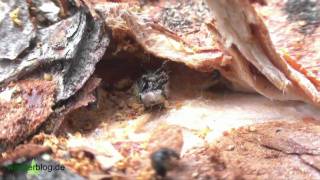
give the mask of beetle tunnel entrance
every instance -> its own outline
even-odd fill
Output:
[[[83,107],[71,113],[67,116],[63,126],[69,132],[74,132],[79,131],[85,133],[90,133],[103,123],[107,121],[112,121],[115,119],[121,122],[121,115],[123,111],[127,111],[123,114],[129,114],[129,118],[133,118],[146,113],[159,114],[163,111],[166,111],[166,108],[158,108],[146,109],[133,91],[133,87],[139,78],[144,74],[148,72],[153,72],[162,67],[168,72],[169,80],[169,93],[168,102],[195,98],[205,96],[211,96],[212,91],[222,93],[229,91],[224,83],[218,83],[216,75],[212,73],[207,73],[201,72],[191,69],[183,64],[157,58],[151,55],[136,56],[135,54],[125,53],[121,53],[115,56],[110,56],[110,53],[106,53],[105,55],[96,66],[94,76],[102,79],[101,83],[95,94],[97,102],[89,104],[87,107]],[[209,89],[214,86],[214,90]]]

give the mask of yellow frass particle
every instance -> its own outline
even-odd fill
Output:
[[[51,81],[53,78],[51,74],[45,73],[44,72],[44,77],[43,75],[44,80],[49,81]]]
[[[14,24],[18,26],[22,26],[22,21],[19,19],[20,11],[19,7],[15,9],[16,10],[11,11],[9,15]]]
[[[205,128],[201,130],[197,133],[199,137],[200,136],[201,138],[205,138],[212,130],[208,127]]]

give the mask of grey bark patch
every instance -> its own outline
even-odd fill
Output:
[[[0,45],[0,62],[5,59],[10,60],[14,60],[25,50],[29,47],[30,41],[34,38],[36,34],[35,29],[30,19],[30,17],[27,4],[25,0],[18,0],[14,1],[10,0],[2,0],[0,3],[0,40],[1,38]],[[14,18],[10,17],[10,13],[12,15],[13,12],[16,12],[16,20],[22,24],[18,24],[14,22]]]
[[[57,100],[64,100],[75,94],[84,84],[94,72],[96,63],[101,59],[104,54],[107,47],[110,41],[109,36],[106,35],[104,31],[104,26],[102,20],[96,20],[90,19],[85,33],[85,37],[83,39],[75,57],[69,63],[65,65],[64,73],[59,82],[60,84],[60,90],[57,96]]]
[[[305,24],[301,26],[300,30],[302,33],[309,34],[314,32],[316,28],[320,26],[320,3],[319,1],[309,0],[288,0],[285,5],[285,10],[288,14],[288,19],[292,21],[301,21]]]
[[[36,39],[36,46],[32,49],[23,57],[15,61],[4,60],[0,62],[0,83],[4,84],[14,80],[19,79],[28,73],[40,68],[40,65],[51,67],[51,72],[54,78],[58,83],[57,101],[66,100],[77,92],[94,72],[96,63],[101,59],[110,41],[108,34],[105,33],[103,22],[98,19],[94,20],[91,16],[86,14],[83,9],[72,16],[53,25],[38,31]]]

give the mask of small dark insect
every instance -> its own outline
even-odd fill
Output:
[[[220,72],[218,72],[220,71],[216,69],[212,71],[209,75],[210,75],[208,81],[203,85],[202,89],[206,90],[210,90],[215,88],[217,85],[221,84],[222,80],[222,77]]]
[[[215,80],[219,80],[221,76],[220,72],[218,71],[220,70],[214,70],[212,73],[212,79]]]
[[[168,171],[172,170],[172,169],[174,165],[174,160],[178,160],[179,159],[179,155],[173,150],[169,148],[160,148],[160,149],[151,154],[151,158],[152,166],[156,172],[157,175],[163,177],[165,177]]]
[[[92,92],[94,93],[92,93],[95,98],[95,101],[88,104],[87,107],[88,110],[95,110],[99,109],[100,94],[98,89],[97,89]]]
[[[143,75],[141,77],[137,82],[136,87],[137,94],[142,103],[143,103],[145,107],[149,108],[158,105],[163,105],[168,96],[169,77],[167,72],[161,67],[154,72],[150,72]]]

